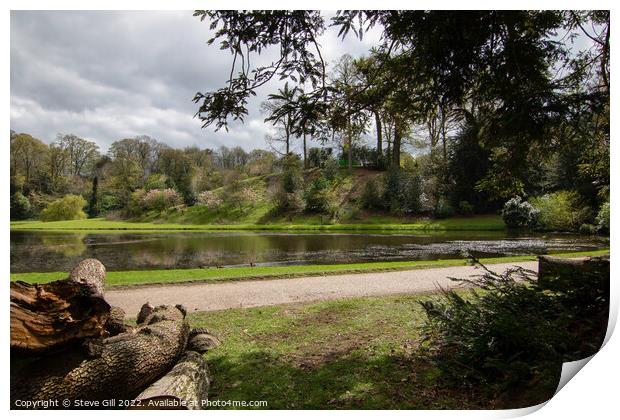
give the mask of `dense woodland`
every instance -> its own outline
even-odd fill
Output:
[[[510,11],[460,12],[372,11],[340,12],[328,22],[318,11],[195,12],[197,16],[209,22],[216,35],[208,42],[232,53],[231,77],[220,90],[196,94],[197,116],[208,126],[225,129],[229,121],[246,117],[247,100],[261,86],[272,80],[283,80],[281,87],[262,102],[261,111],[275,133],[266,139],[271,149],[246,151],[242,145],[212,149],[207,144],[183,149],[168,147],[165,140],[141,136],[117,140],[105,153],[93,142],[73,134],[59,135],[52,143],[11,131],[11,219],[39,218],[49,220],[102,216],[154,220],[186,215],[186,221],[230,222],[287,215],[321,214],[327,222],[360,220],[372,214],[436,217],[502,212],[508,226],[560,230],[605,231],[609,225],[609,12]],[[359,36],[373,26],[382,26],[382,42],[361,59],[345,55],[334,63],[324,63],[316,38],[329,26],[339,27],[341,36]],[[270,66],[251,68],[250,56],[277,44],[281,57]],[[323,146],[309,148],[310,139]]]

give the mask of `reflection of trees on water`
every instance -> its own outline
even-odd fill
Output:
[[[86,244],[84,242],[85,234],[70,234],[68,235],[62,235],[42,236],[41,241],[46,250],[54,253],[61,254],[66,257],[73,257],[80,256],[86,252],[87,248]]]
[[[474,249],[495,256],[559,250],[564,251],[586,249],[609,245],[600,238],[592,237],[557,235],[539,235],[512,237],[508,233],[486,232],[422,233],[418,234],[326,233],[216,232],[119,233],[113,234],[89,233],[11,232],[11,271],[16,272],[39,271],[66,271],[82,258],[96,258],[102,261],[110,271],[164,268],[189,268],[257,264],[304,264],[460,258],[463,250]]]

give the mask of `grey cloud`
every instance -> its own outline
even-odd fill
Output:
[[[195,145],[214,148],[224,145],[240,145],[245,148],[267,147],[264,138],[269,129],[258,110],[259,104],[278,84],[274,83],[259,91],[259,95],[250,101],[249,114],[245,124],[233,123],[228,131],[214,132],[212,128],[201,129],[201,122],[193,116],[198,107],[191,101],[196,92],[214,89],[222,85],[228,77],[231,59],[228,52],[206,44],[209,34],[208,25],[194,17],[190,11],[145,11],[139,12],[117,11],[48,11],[44,12],[12,11],[11,16],[11,129],[21,132],[28,132],[47,142],[53,141],[57,133],[70,132],[97,141],[103,151],[114,141],[127,136],[146,134],[177,147]],[[349,37],[343,42],[337,39],[335,30],[329,30],[320,39],[326,59],[330,63],[343,54],[362,55],[378,40],[379,32],[375,31],[360,41]],[[275,57],[276,51],[267,51],[254,61],[267,62]]]

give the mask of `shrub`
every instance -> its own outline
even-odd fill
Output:
[[[506,202],[501,213],[503,220],[507,227],[512,228],[531,228],[537,226],[538,222],[539,211],[528,202],[521,199],[521,197],[517,196]]]
[[[361,198],[362,207],[368,209],[381,209],[384,205],[380,188],[376,179],[371,179],[366,182]]]
[[[417,175],[414,175],[406,177],[404,175],[401,179],[401,196],[403,200],[403,210],[410,213],[419,213],[423,211],[422,198],[422,185],[421,178]]]
[[[581,204],[578,194],[572,191],[559,191],[554,193],[545,195],[541,197],[534,198],[530,203],[540,212],[538,217],[541,228],[548,230],[571,231],[576,230],[587,220],[589,213],[589,209]]]
[[[304,193],[305,208],[307,211],[326,214],[333,218],[337,214],[340,204],[340,202],[337,191],[326,179],[320,177],[315,179]]]
[[[330,181],[334,180],[338,176],[339,170],[339,165],[337,160],[333,158],[327,158],[323,163],[321,169],[321,173],[324,178]]]
[[[288,193],[284,189],[280,188],[274,195],[273,199],[276,211],[283,212],[298,212],[304,208],[304,202],[303,198],[299,192]]]
[[[591,224],[583,223],[579,228],[579,233],[584,234],[595,234],[599,231],[597,227],[597,226]]]
[[[464,200],[459,202],[459,214],[468,216],[473,214],[474,212],[474,206],[467,201]]]
[[[594,354],[602,344],[608,320],[609,284],[609,262],[601,259],[591,262],[587,270],[567,266],[548,270],[545,277],[537,279],[535,273],[521,268],[513,268],[501,274],[485,270],[483,274],[458,281],[475,287],[469,291],[444,290],[439,298],[421,303],[428,317],[424,328],[426,341],[431,341],[437,352],[437,362],[446,378],[467,383],[486,383],[499,393],[506,390],[526,389],[534,383],[542,385],[550,397],[555,389],[563,361],[580,359]]]
[[[46,221],[73,220],[86,218],[86,213],[82,210],[86,204],[86,201],[83,197],[75,195],[67,195],[62,198],[56,200],[49,204],[41,213],[41,220]]]
[[[440,197],[437,201],[436,206],[434,212],[434,216],[439,219],[444,218],[450,217],[454,215],[454,209],[447,199],[444,197]]]
[[[169,187],[170,181],[166,175],[155,173],[157,174],[151,174],[146,181],[143,188],[147,191],[159,189],[165,189]]]
[[[28,198],[24,196],[21,192],[16,192],[11,196],[10,205],[10,218],[16,220],[20,220],[25,219],[31,216],[32,211],[32,207],[30,202]]]
[[[402,175],[399,168],[390,167],[384,176],[384,184],[383,199],[391,212],[400,212],[404,210],[402,193]]]
[[[144,213],[146,210],[144,203],[144,198],[146,195],[146,191],[143,189],[138,189],[132,192],[131,192],[128,204],[127,205],[126,211],[129,216],[138,216]]]
[[[222,205],[223,201],[220,196],[216,193],[212,191],[204,191],[197,195],[197,200],[198,204],[203,205],[209,208],[216,208]]]
[[[156,189],[148,191],[142,199],[143,207],[148,210],[156,210],[161,211],[180,204],[182,199],[174,189],[168,188],[166,189]]]
[[[597,228],[599,232],[608,233],[610,229],[610,202],[605,202],[600,208],[596,218],[596,222]]]

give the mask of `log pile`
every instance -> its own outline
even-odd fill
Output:
[[[168,408],[201,409],[206,401],[210,381],[207,366],[202,354],[220,342],[204,329],[190,331],[184,307],[180,305],[154,307],[146,302],[137,315],[135,326],[125,324],[123,309],[109,306],[104,297],[105,268],[98,260],[88,259],[78,264],[67,279],[44,284],[33,285],[17,281],[11,283],[11,408],[24,408],[25,401],[32,405],[39,401],[58,401],[64,404],[53,408],[84,408],[84,403],[97,408],[120,408]]]

